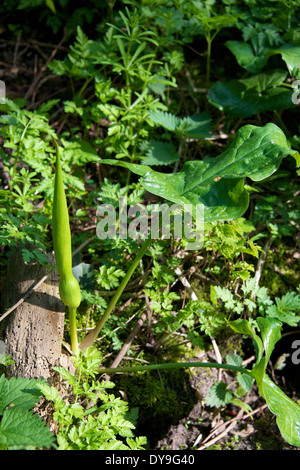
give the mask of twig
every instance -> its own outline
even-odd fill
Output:
[[[175,272],[179,277],[184,287],[185,287],[190,291],[192,300],[196,301],[199,299],[198,298],[187,279],[182,275],[182,271],[179,267],[175,269]],[[222,357],[219,350],[218,346],[214,338],[210,337],[216,356],[216,360],[220,365],[222,362]],[[221,380],[221,376],[222,372],[220,368],[219,373],[219,380]]]
[[[257,284],[259,284],[259,281],[261,276],[262,270],[266,260],[268,253],[269,250],[273,241],[273,239],[272,235],[270,235],[265,245],[262,253],[257,264],[257,268],[255,274],[255,279]]]
[[[110,367],[113,368],[117,368],[120,363],[126,354],[131,345],[132,342],[142,327],[147,317],[147,316],[146,312],[144,312],[139,319],[135,325],[133,329],[127,338],[123,346],[118,354],[112,363]]]
[[[57,46],[53,49],[49,57],[45,63],[41,68],[39,72],[34,79],[26,94],[24,98],[27,100],[33,93],[37,86],[37,84],[40,79],[45,71],[46,71],[48,64],[52,61],[56,54],[58,50],[61,46],[65,40],[68,35],[69,34],[64,34],[63,38],[61,40]]]
[[[212,445],[219,440],[229,433],[235,426],[239,420],[248,418],[261,411],[267,407],[269,405],[265,404],[250,413],[247,413],[244,417],[244,412],[241,408],[241,411],[240,409],[237,416],[226,423],[223,423],[217,427],[211,432],[209,436],[207,436],[203,442],[196,450],[203,450],[208,447]],[[225,430],[212,439],[210,439],[217,431],[225,425],[228,425]],[[197,445],[197,441],[196,439],[195,446]]]

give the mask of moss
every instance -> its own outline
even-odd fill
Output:
[[[269,295],[274,296],[280,296],[297,288],[299,284],[299,278],[300,260],[293,257],[293,249],[290,251],[286,244],[279,240],[268,253],[268,257],[262,273],[260,285],[265,286],[268,290]]]
[[[191,386],[189,380],[189,375],[183,370],[156,371],[136,374],[133,376],[124,376],[118,380],[118,388],[125,391],[127,396],[130,408],[139,407],[139,417],[136,429],[138,435],[146,435],[149,443],[152,448],[157,440],[164,436],[170,426],[176,423],[183,417],[187,415],[197,401],[195,391]]]

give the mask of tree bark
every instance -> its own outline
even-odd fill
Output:
[[[62,364],[62,345],[64,326],[65,307],[59,297],[58,285],[59,279],[56,269],[50,270],[38,264],[25,264],[20,251],[16,251],[9,260],[3,298],[3,312],[14,305],[44,276],[48,274],[47,279],[39,286],[30,292],[27,298],[0,323],[0,336],[5,346],[5,354],[9,355],[15,362],[5,368],[5,374],[10,377],[42,378],[51,380],[53,375],[52,366]],[[55,262],[50,259],[51,264]]]

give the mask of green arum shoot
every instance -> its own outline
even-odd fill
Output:
[[[78,343],[76,327],[76,313],[81,301],[81,294],[79,285],[77,279],[73,276],[72,269],[72,256],[71,235],[66,197],[64,188],[59,148],[56,141],[54,141],[56,152],[56,168],[52,217],[52,223],[53,243],[57,268],[60,278],[59,287],[59,291],[62,302],[67,306],[69,311],[71,346],[74,353],[78,348]]]

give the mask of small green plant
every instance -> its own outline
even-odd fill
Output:
[[[46,398],[52,402],[55,410],[52,418],[58,423],[58,431],[56,435],[58,450],[142,450],[147,440],[143,437],[134,437],[134,433],[137,410],[128,411],[128,403],[117,397],[109,392],[114,386],[113,382],[104,380],[100,381],[94,380],[99,371],[99,367],[102,360],[101,353],[93,348],[86,350],[84,355],[78,348],[73,359],[77,374],[72,374],[62,367],[53,368],[69,386],[69,399],[65,401],[56,388],[44,383],[38,386]]]

